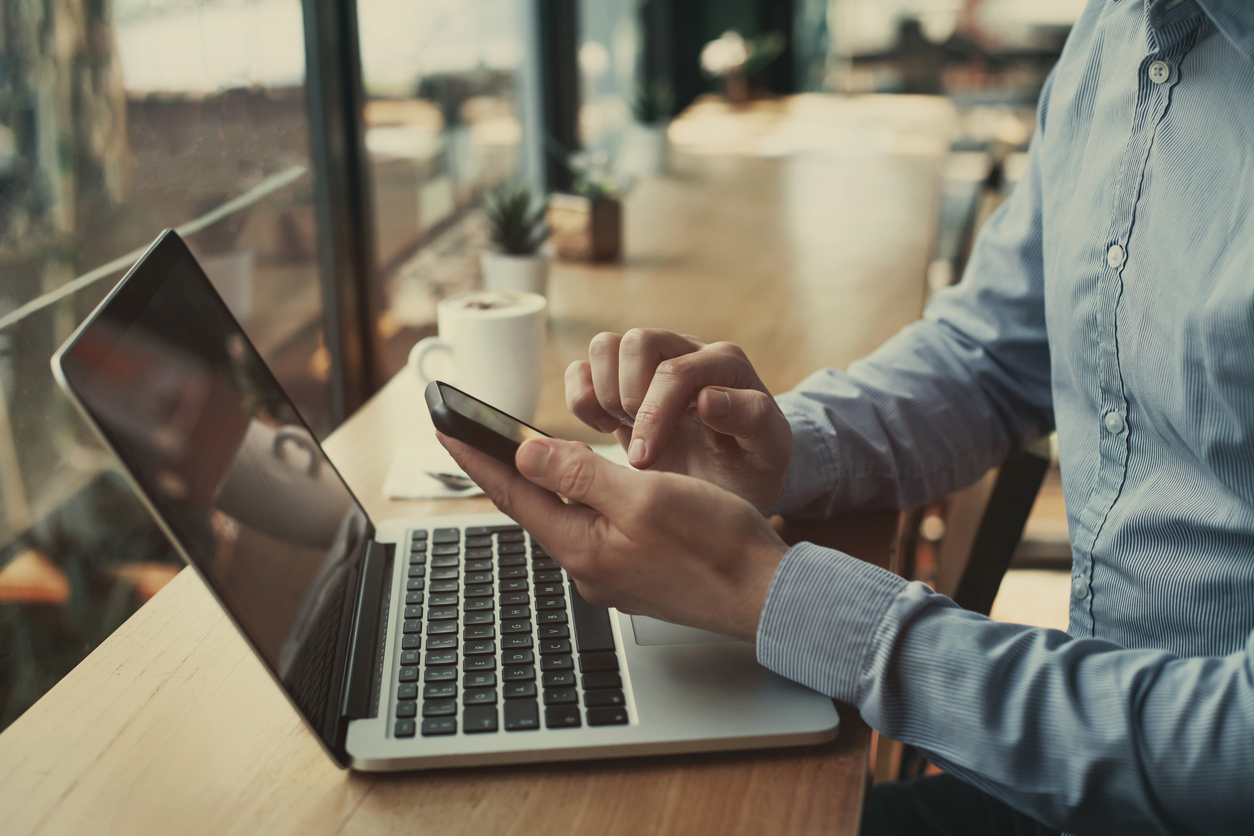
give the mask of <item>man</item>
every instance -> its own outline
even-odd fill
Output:
[[[759,661],[781,674],[856,706],[873,728],[920,748],[948,774],[873,792],[863,827],[867,833],[1254,833],[1254,5],[1241,0],[1091,0],[1042,93],[1027,174],[982,232],[963,283],[934,299],[923,319],[845,373],[821,371],[775,402],[739,350],[653,330],[599,336],[566,375],[569,408],[592,427],[618,433],[636,470],[612,466],[578,444],[530,441],[517,452],[519,475],[454,441],[444,442],[496,502],[544,541],[591,601],[756,640]],[[941,595],[841,554],[804,543],[787,550],[758,511],[828,515],[845,509],[918,505],[971,482],[1006,455],[1056,428],[1074,559],[1069,633],[997,623],[958,609]]]

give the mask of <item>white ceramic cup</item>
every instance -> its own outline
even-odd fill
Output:
[[[438,337],[425,338],[415,345],[409,356],[409,365],[424,386],[436,377],[427,367],[433,353],[444,353],[451,358],[452,373],[447,382],[525,422],[534,421],[542,382],[547,304],[545,297],[534,293],[481,291],[444,299],[437,306]]]

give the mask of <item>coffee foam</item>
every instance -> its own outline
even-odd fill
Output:
[[[507,316],[513,314],[538,310],[546,305],[545,298],[537,294],[517,292],[493,291],[478,291],[450,298],[440,302],[441,306],[474,316]]]

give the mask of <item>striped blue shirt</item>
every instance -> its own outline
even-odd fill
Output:
[[[960,610],[943,596],[836,552],[801,543],[789,551],[774,578],[757,633],[759,660],[779,673],[857,706],[872,727],[919,747],[944,768],[1053,827],[1076,833],[1254,833],[1254,3],[1243,0],[1091,0],[1042,93],[1027,174],[981,233],[962,284],[934,298],[923,319],[846,372],[821,371],[781,398],[798,444],[783,496],[771,510],[818,516],[855,508],[915,506],[970,483],[1013,451],[1057,429],[1073,559],[1070,629],[1062,632],[1003,624]]]

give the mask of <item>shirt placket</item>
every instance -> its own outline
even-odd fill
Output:
[[[1154,11],[1151,6],[1148,30],[1149,51],[1139,64],[1132,128],[1117,177],[1111,222],[1106,232],[1100,270],[1096,324],[1098,344],[1098,376],[1099,462],[1093,491],[1080,517],[1080,530],[1088,533],[1086,547],[1074,554],[1072,576],[1071,621],[1073,634],[1096,635],[1093,576],[1100,533],[1123,488],[1130,448],[1130,429],[1133,421],[1123,383],[1117,325],[1118,306],[1124,287],[1124,271],[1130,256],[1130,245],[1147,161],[1157,130],[1168,109],[1172,91],[1180,79],[1179,62],[1195,40],[1198,18],[1196,6],[1190,1],[1173,10],[1169,20],[1154,22]]]

